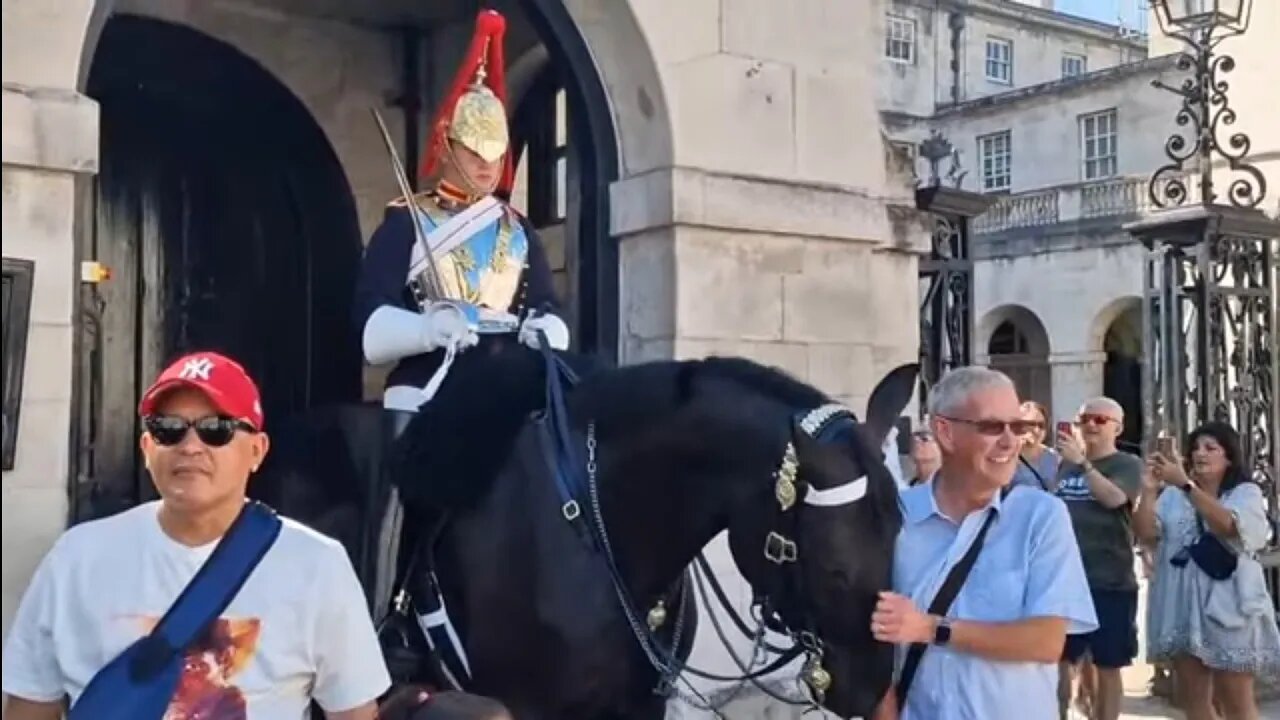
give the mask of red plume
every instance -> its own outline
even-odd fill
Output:
[[[505,57],[504,48],[505,18],[494,10],[483,10],[478,14],[475,32],[448,93],[439,106],[429,128],[428,144],[420,168],[420,177],[427,177],[435,172],[445,151],[447,128],[458,101],[475,78],[477,71],[483,63],[486,72],[485,83],[505,107],[507,102],[505,78]],[[510,150],[504,155],[502,175],[497,187],[497,193],[508,195],[514,182],[514,171]]]

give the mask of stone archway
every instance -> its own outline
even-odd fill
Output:
[[[991,311],[979,323],[979,333],[990,367],[1004,372],[1014,380],[1022,400],[1034,400],[1044,405],[1054,415],[1051,371],[1049,363],[1050,346],[1048,334],[1042,321],[1030,310],[1022,306],[1008,305]]]
[[[1125,450],[1140,451],[1144,427],[1142,392],[1142,366],[1143,340],[1141,299],[1133,297],[1116,299],[1099,313],[1091,332],[1092,351],[1105,353],[1103,373],[1103,394],[1119,402],[1125,412],[1125,427],[1120,439]]]
[[[362,244],[349,182],[323,133],[295,97],[268,72],[234,48],[188,27],[131,15],[115,15],[105,24],[85,89],[100,104],[101,168],[95,183],[96,222],[82,237],[81,254],[110,266],[114,277],[92,292],[87,305],[96,331],[85,335],[79,361],[85,390],[73,414],[84,431],[83,442],[94,449],[77,476],[78,515],[87,518],[142,499],[151,491],[137,463],[137,422],[125,422],[149,379],[176,354],[196,349],[218,349],[240,360],[261,385],[267,418],[279,418],[322,404],[359,401],[361,358],[348,326],[349,306]]]

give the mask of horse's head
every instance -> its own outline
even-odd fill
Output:
[[[869,715],[892,683],[893,647],[874,641],[869,623],[879,592],[890,588],[893,550],[901,523],[896,485],[885,467],[879,446],[914,390],[916,365],[900,367],[883,379],[870,400],[866,423],[858,422],[850,411],[835,404],[800,411],[792,420],[791,439],[778,462],[771,499],[763,510],[744,514],[730,526],[730,542],[738,565],[788,631],[810,645],[810,660],[803,676],[827,708],[844,717]]]

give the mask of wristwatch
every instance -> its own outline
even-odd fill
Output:
[[[1199,489],[1197,485],[1194,480],[1189,479],[1181,488],[1184,493],[1190,494],[1193,489]]]
[[[951,639],[951,627],[949,619],[945,617],[939,618],[935,627],[933,645],[944,646],[948,645]]]

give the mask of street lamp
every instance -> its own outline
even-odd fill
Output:
[[[1201,203],[1213,205],[1218,199],[1213,176],[1215,162],[1223,162],[1232,174],[1227,196],[1231,205],[1243,208],[1257,208],[1266,193],[1266,179],[1260,170],[1244,161],[1252,142],[1243,132],[1222,137],[1236,121],[1236,113],[1226,102],[1229,85],[1223,76],[1235,70],[1235,59],[1217,51],[1223,40],[1245,33],[1248,28],[1253,0],[1152,0],[1160,26],[1167,36],[1180,40],[1187,46],[1178,58],[1177,69],[1193,73],[1177,88],[1157,80],[1151,84],[1183,98],[1175,120],[1180,128],[1166,141],[1165,152],[1170,161],[1155,172],[1149,185],[1149,195],[1153,204],[1163,208],[1183,205],[1190,199],[1192,188],[1188,186],[1188,171],[1193,168],[1198,175]]]
[[[1158,21],[1163,32],[1170,35],[1173,30],[1200,30],[1213,27],[1232,28],[1240,28],[1233,34],[1240,34],[1247,26],[1253,0],[1153,0],[1152,4],[1156,9]]]

